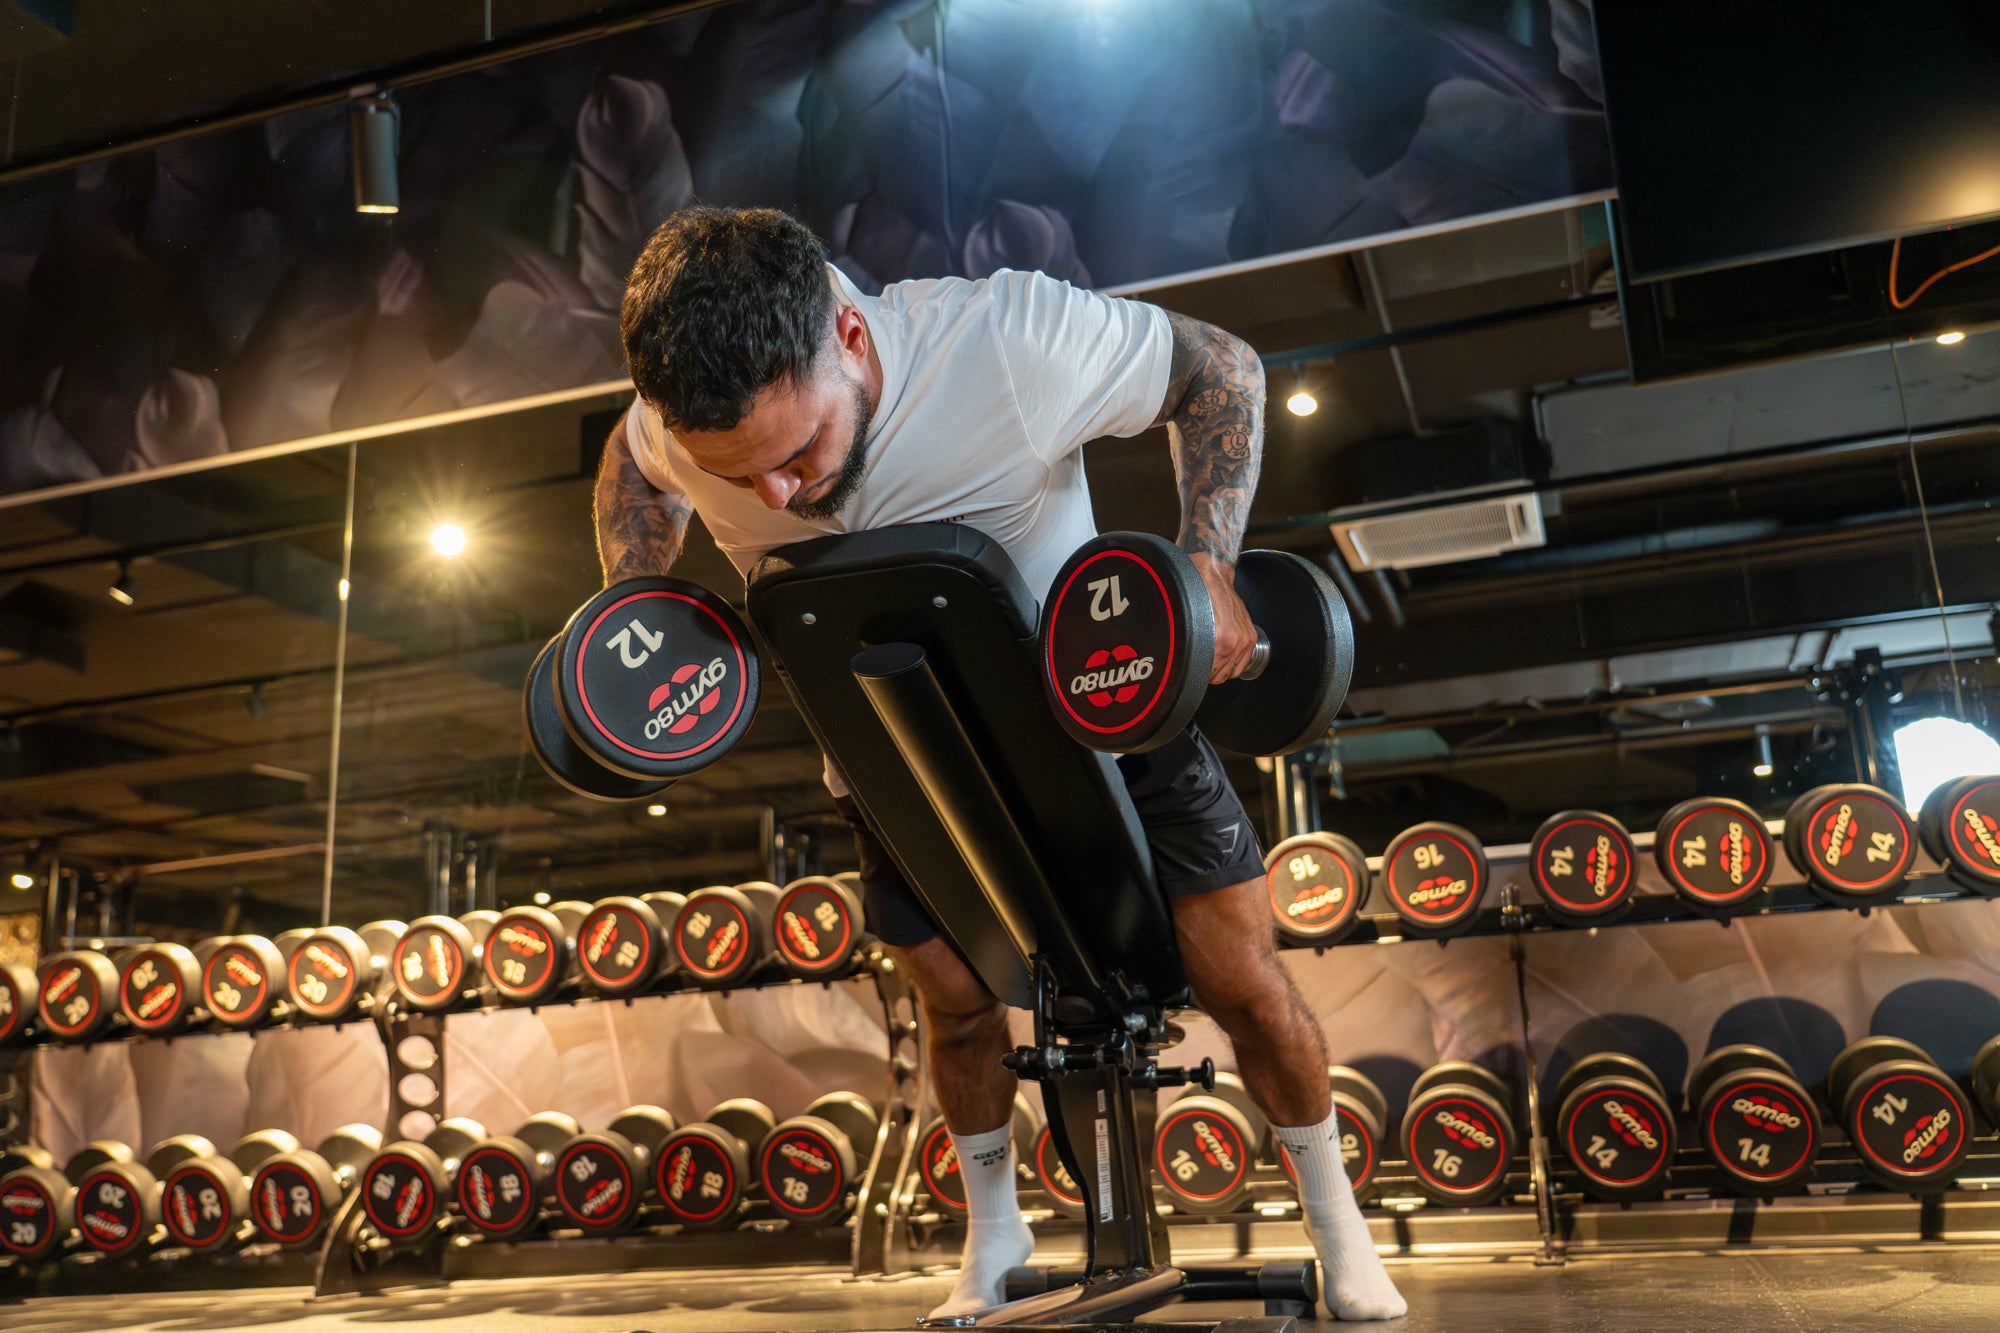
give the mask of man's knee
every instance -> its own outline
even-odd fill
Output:
[[[961,957],[940,938],[907,948],[891,948],[890,953],[911,979],[934,1039],[959,1040],[996,1026],[1004,1028],[1005,1016],[1003,1007]]]
[[[1275,959],[1250,957],[1242,968],[1191,981],[1196,1001],[1205,1012],[1234,1039],[1285,1032],[1299,1021],[1299,1007],[1289,977]]]

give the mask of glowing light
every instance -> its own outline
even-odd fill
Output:
[[[18,890],[29,890],[35,886],[35,878],[25,873],[17,872],[11,875],[10,880],[12,887]]]
[[[1761,778],[1770,777],[1774,772],[1774,763],[1771,742],[1768,732],[1761,731],[1758,735],[1759,762],[1753,767],[1753,775]]]
[[[134,606],[136,599],[136,584],[128,565],[121,563],[116,580],[106,591],[113,601],[128,607]]]
[[[1293,393],[1286,401],[1287,409],[1296,416],[1302,417],[1309,416],[1316,412],[1319,406],[1316,398],[1310,393],[1302,389]]]
[[[431,542],[435,550],[441,555],[454,558],[465,550],[467,543],[467,537],[463,529],[455,524],[446,523],[438,525],[431,535]]]
[[[533,902],[538,905],[547,905],[550,901],[550,894],[546,892],[538,892],[533,895]]]
[[[1966,336],[1963,331],[1954,330],[1939,334],[1935,340],[1939,345],[1950,346],[1963,342]]]
[[[667,812],[667,807],[663,804],[655,803],[648,806],[646,813],[652,817],[663,817]]]
[[[1934,789],[1951,779],[1974,774],[2000,773],[2000,741],[1974,725],[1942,717],[1930,717],[1910,723],[1896,730],[1894,742],[1903,784],[1904,805],[1910,810],[1918,810]]]

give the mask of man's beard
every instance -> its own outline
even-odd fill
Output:
[[[828,521],[838,516],[858,490],[865,474],[869,444],[868,431],[872,417],[872,408],[865,387],[857,381],[849,380],[857,416],[848,452],[833,487],[823,496],[807,503],[796,497],[787,504],[787,510],[797,517],[811,521]]]

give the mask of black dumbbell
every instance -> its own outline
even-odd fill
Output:
[[[322,927],[303,940],[287,960],[287,997],[302,1017],[319,1022],[341,1022],[355,1017],[392,990],[389,960],[407,928],[401,921],[375,921],[354,930],[336,926]]]
[[[1580,1058],[1559,1081],[1556,1092],[1558,1143],[1581,1177],[1584,1191],[1601,1200],[1624,1201],[1653,1197],[1665,1186],[1676,1145],[1673,1107],[1657,1074],[1642,1061],[1620,1054],[1604,1052]]]
[[[1950,1183],[1966,1153],[1972,1129],[1970,1107],[1960,1088],[1920,1046],[1894,1037],[1878,1036],[1855,1042],[1839,1053],[1828,1072],[1827,1095],[1869,1175],[1886,1188],[1918,1194],[1938,1191]]]
[[[1682,902],[1705,915],[1722,918],[1754,909],[1754,900],[1764,891],[1775,861],[1772,844],[1759,815],[1747,805],[1727,798],[1703,796],[1682,802],[1669,809],[1656,828],[1654,848],[1655,862]]]
[[[1477,1205],[1491,1202],[1502,1195],[1517,1143],[1509,1086],[1496,1074],[1470,1062],[1450,1061],[1429,1068],[1414,1083],[1399,1134],[1400,1152],[1410,1163],[1420,1193],[1437,1203],[1454,1205]]]
[[[577,927],[575,951],[580,972],[596,994],[611,998],[641,994],[678,969],[678,959],[666,936],[686,899],[679,894],[651,894],[640,897],[616,896],[597,901]]]
[[[801,1115],[780,1122],[767,1137],[759,1155],[759,1178],[772,1208],[798,1225],[829,1224],[844,1221],[854,1205],[862,1176],[871,1159],[880,1122],[876,1108],[859,1094],[838,1091],[814,1100]]]
[[[262,1025],[269,1019],[281,993],[286,969],[282,953],[271,940],[252,934],[206,940],[199,974],[201,1001],[213,1020],[227,1029],[245,1030]]]
[[[168,1036],[185,1028],[201,1006],[199,964],[193,951],[177,943],[159,942],[134,948],[125,956],[120,972],[118,990],[120,1011],[135,1031],[148,1035]]]
[[[712,886],[689,894],[671,929],[681,972],[700,987],[714,989],[738,985],[750,980],[775,954],[773,925],[780,889],[766,882],[752,882],[736,886]]]
[[[1344,1169],[1356,1198],[1365,1198],[1371,1189],[1382,1155],[1388,1110],[1385,1096],[1372,1080],[1349,1066],[1329,1066],[1328,1075],[1333,1104],[1338,1114],[1339,1144]],[[1279,1163],[1296,1184],[1296,1167],[1281,1144],[1277,1150]]]
[[[1321,737],[1345,697],[1354,662],[1349,609],[1326,572],[1288,551],[1247,550],[1239,557],[1233,583],[1258,632],[1250,664],[1240,678],[1213,687],[1208,684],[1214,649],[1214,612],[1206,586],[1189,558],[1172,543],[1146,533],[1105,533],[1077,548],[1055,577],[1041,623],[1040,644],[1045,689],[1058,722],[1079,744],[1119,754],[1157,749],[1196,721],[1210,742],[1239,754],[1285,754]]]
[[[55,1168],[48,1152],[20,1144],[0,1154],[0,1249],[27,1261],[40,1260],[55,1251],[74,1230],[74,1184]]]
[[[1690,1074],[1686,1098],[1704,1151],[1741,1194],[1769,1197],[1797,1188],[1811,1175],[1821,1140],[1819,1117],[1811,1097],[1786,1061],[1773,1052],[1750,1044],[1723,1046],[1709,1053]]]
[[[862,905],[857,893],[837,880],[826,876],[807,876],[786,885],[774,909],[775,939],[780,961],[789,973],[811,981],[845,975],[866,937]]]
[[[1456,825],[1428,821],[1401,832],[1384,850],[1380,872],[1382,885],[1407,934],[1429,938],[1444,938],[1462,933],[1473,925],[1488,883],[1489,867],[1481,844],[1471,832]]]
[[[1047,1196],[1052,1211],[1061,1216],[1079,1218],[1086,1214],[1088,1205],[1074,1177],[1062,1160],[1054,1142],[1052,1129],[1044,1122],[1037,1132],[1033,1147],[1032,1162],[1036,1182]]]
[[[31,969],[15,963],[0,963],[0,1047],[10,1046],[24,1040],[33,1031],[39,992],[36,975]]]
[[[41,963],[37,988],[40,1028],[62,1042],[84,1042],[100,1034],[110,1024],[115,1013],[118,990],[118,970],[109,958],[92,950],[74,950],[56,954]]]
[[[1939,785],[1925,801],[1920,816],[1921,840],[1928,851],[1947,871],[1953,881],[1983,896],[2000,895],[2000,776],[1982,775],[1963,777]]]
[[[1359,913],[1371,879],[1365,856],[1356,844],[1339,834],[1324,831],[1299,834],[1281,842],[1265,856],[1268,903],[1282,939],[1300,945],[1331,945],[1346,937],[1359,922]]]
[[[1201,1214],[1234,1212],[1247,1198],[1255,1162],[1268,1150],[1269,1123],[1235,1074],[1219,1073],[1212,1089],[1184,1094],[1161,1111],[1156,1121],[1154,1157],[1157,1177],[1176,1211]]]
[[[160,1178],[191,1159],[215,1155],[213,1143],[197,1135],[180,1135],[163,1141],[150,1151],[144,1163],[137,1161],[128,1146],[111,1141],[97,1141],[87,1145],[66,1165],[65,1172],[77,1186],[74,1207],[76,1227],[85,1245],[110,1257],[128,1257],[149,1246],[160,1220]]]
[[[172,1243],[198,1251],[230,1249],[248,1239],[255,1229],[244,1226],[250,1210],[249,1175],[269,1159],[299,1150],[298,1140],[285,1131],[265,1130],[243,1137],[225,1156],[212,1152],[193,1157],[172,1169],[162,1178],[162,1218]]]
[[[567,1114],[548,1112],[531,1117],[512,1134],[489,1137],[467,1151],[452,1180],[456,1212],[480,1233],[495,1239],[513,1239],[535,1228],[559,1152],[582,1132],[577,1122]]]
[[[409,1009],[425,1013],[443,1013],[476,1005],[480,1000],[482,951],[499,914],[481,909],[456,918],[445,915],[429,915],[413,920],[392,948],[390,959],[392,980],[399,1003]]]
[[[549,907],[517,904],[499,915],[482,950],[482,968],[488,986],[507,1004],[528,1005],[542,1004],[556,997],[576,976],[573,934],[590,912],[590,904],[561,901]]]
[[[743,1214],[747,1200],[762,1188],[752,1166],[776,1122],[770,1108],[756,1099],[742,1098],[727,1100],[712,1109],[702,1121],[680,1127],[662,1143],[654,1158],[654,1187],[671,1221],[693,1230],[718,1229],[733,1226]]]
[[[932,1200],[946,1216],[961,1219],[968,1215],[969,1208],[955,1144],[942,1115],[931,1117],[919,1136],[918,1165],[920,1181]],[[1017,1094],[1011,1111],[1009,1125],[1016,1156],[1017,1169],[1025,1169],[1034,1149],[1037,1121],[1031,1104]]]
[[[446,1216],[450,1179],[467,1152],[489,1136],[483,1125],[467,1118],[453,1117],[440,1122],[421,1142],[405,1139],[387,1144],[364,1168],[358,1181],[364,1214],[378,1233],[392,1243],[411,1242],[425,1235]]]
[[[317,1244],[340,1201],[383,1148],[382,1134],[370,1125],[353,1124],[337,1129],[314,1149],[297,1148],[269,1156],[256,1167],[249,1189],[249,1215],[261,1238],[292,1249]]]
[[[1786,813],[1784,836],[1785,847],[1795,867],[1806,877],[1809,887],[1822,899],[1836,906],[1862,907],[1895,901],[1914,862],[1916,843],[1912,821],[1896,798],[1879,788],[1862,784],[1840,784],[1818,787],[1796,798]]]
[[[1631,909],[1637,881],[1636,856],[1630,834],[1616,818],[1597,811],[1571,810],[1553,815],[1541,825],[1531,840],[1528,865],[1534,883],[1550,916],[1560,923],[1577,926],[1592,926],[1614,921]]]
[[[558,1209],[567,1223],[595,1235],[619,1235],[636,1222],[649,1184],[650,1166],[659,1148],[675,1130],[674,1118],[659,1106],[641,1105],[627,1108],[603,1130],[579,1134],[564,1145],[556,1161],[553,1190]]]

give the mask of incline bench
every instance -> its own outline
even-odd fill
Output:
[[[1172,1299],[1263,1300],[1266,1317],[1227,1321],[1219,1329],[1276,1332],[1310,1309],[1318,1290],[1314,1260],[1189,1269],[1169,1265],[1166,1232],[1153,1205],[1149,1168],[1156,1088],[1212,1079],[1212,1070],[1161,1069],[1155,1055],[1172,1040],[1166,1012],[1190,1003],[1167,904],[1155,885],[1145,837],[1112,757],[1080,747],[1052,718],[1036,666],[1037,604],[997,542],[962,524],[926,524],[819,539],[772,551],[750,572],[748,610],[815,737],[844,773],[858,804],[949,938],[998,998],[1034,1013],[1035,1043],[1006,1057],[1021,1078],[1039,1080],[1057,1152],[1086,1195],[1087,1261],[1083,1270],[1014,1270],[1007,1290],[1031,1293],[975,1320],[978,1327],[1123,1324]]]

